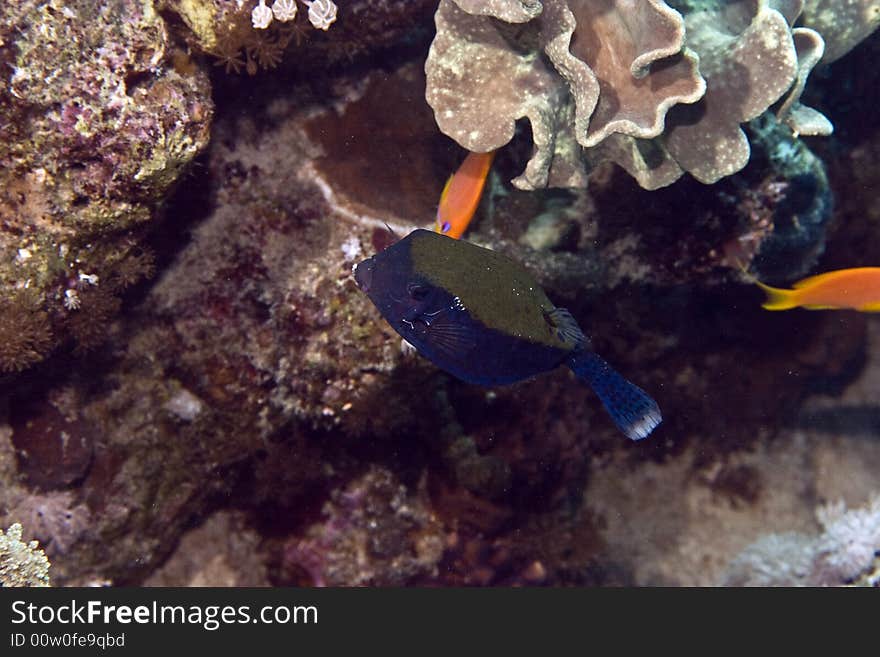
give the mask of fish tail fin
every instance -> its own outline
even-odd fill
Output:
[[[591,351],[579,351],[569,359],[568,365],[577,376],[589,384],[600,399],[614,422],[627,437],[633,440],[639,440],[648,436],[662,421],[662,415],[658,405],[647,393],[627,380],[617,372],[603,359]]]
[[[796,296],[796,291],[792,290],[776,288],[766,285],[756,280],[755,282],[767,295],[767,300],[762,305],[763,308],[774,311],[791,309],[801,305]]]

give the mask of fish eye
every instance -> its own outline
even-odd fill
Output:
[[[407,287],[407,291],[411,298],[416,301],[422,301],[427,298],[427,297],[430,292],[430,287],[426,285],[418,283],[410,283]]]

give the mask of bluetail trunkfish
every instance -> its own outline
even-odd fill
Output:
[[[590,385],[619,429],[632,440],[645,439],[662,421],[658,404],[644,391],[623,377],[591,349],[589,341],[569,311],[554,305],[534,278],[518,263],[500,253],[423,229],[418,229],[353,268],[354,278],[392,328],[421,354],[443,370],[468,383],[489,386],[511,384],[564,365]]]

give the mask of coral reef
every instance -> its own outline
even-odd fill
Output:
[[[44,587],[49,586],[49,572],[50,564],[43,550],[38,548],[38,541],[22,542],[22,524],[16,523],[9,527],[6,531],[0,530],[0,586],[19,587],[31,586]]]
[[[171,49],[165,25],[151,2],[116,0],[100,5],[90,2],[28,1],[4,4],[0,11],[0,64],[12,72],[0,95],[0,303],[4,310],[0,326],[0,371],[20,370],[41,360],[52,348],[73,338],[83,349],[93,346],[118,308],[118,292],[150,269],[144,267],[133,277],[140,254],[138,244],[173,184],[206,143],[213,109],[206,74],[196,69],[182,74],[168,64]]]
[[[261,1],[255,8],[251,9],[252,2],[225,2],[221,1],[193,2],[167,0],[160,5],[167,11],[175,13],[187,28],[183,33],[185,38],[216,58],[215,64],[224,67],[226,73],[240,73],[244,71],[254,76],[260,69],[271,69],[278,66],[287,47],[293,41],[299,44],[306,33],[302,23],[306,19],[293,17],[270,25],[273,17],[272,10]],[[268,11],[268,19],[264,18]]]
[[[269,584],[263,556],[259,553],[260,535],[247,526],[245,514],[233,511],[218,511],[207,518],[200,525],[184,533],[174,552],[160,568],[144,581],[145,586],[189,586],[200,587],[265,586]]]
[[[437,575],[437,565],[443,555],[446,543],[442,525],[431,511],[424,480],[413,493],[396,480],[392,473],[375,467],[333,494],[322,510],[324,519],[306,530],[303,537],[296,539],[284,548],[281,577],[290,583],[302,580],[311,585],[329,586],[399,586]]]
[[[686,20],[688,35],[687,44],[699,53],[701,70],[708,80],[706,94],[701,103],[670,117],[670,126],[663,140],[668,152],[679,166],[704,183],[712,183],[743,168],[749,158],[749,144],[739,125],[760,115],[790,87],[796,76],[797,56],[788,23],[783,15],[765,3],[736,2],[719,4],[716,10],[706,10],[689,14]]]
[[[48,316],[42,308],[38,295],[27,289],[12,291],[9,297],[0,301],[0,372],[8,372],[21,371],[43,359],[51,347],[52,341]]]
[[[670,240],[677,223],[650,222],[655,230],[640,228],[647,217],[620,204],[648,205],[640,190],[623,174],[591,180],[592,202],[557,198],[580,236],[560,250],[535,252],[515,242],[541,197],[501,196],[476,238],[516,255],[588,325],[598,348],[658,393],[669,421],[645,453],[626,448],[585,391],[563,372],[508,388],[487,391],[452,381],[403,349],[350,279],[351,264],[389,238],[384,223],[406,232],[413,217],[429,219],[444,179],[456,162],[426,109],[414,112],[424,82],[415,63],[388,73],[337,79],[334,104],[307,88],[223,118],[202,169],[207,188],[181,189],[171,208],[196,222],[164,237],[177,254],[119,329],[109,334],[112,357],[99,375],[85,371],[27,389],[9,417],[10,468],[17,474],[0,502],[7,518],[26,518],[53,559],[53,580],[64,584],[100,581],[140,583],[169,558],[156,582],[253,582],[235,566],[242,554],[257,581],[350,584],[396,583],[539,584],[644,582],[639,570],[621,558],[609,571],[609,494],[582,492],[610,463],[657,458],[689,465],[690,445],[701,441],[701,469],[743,447],[768,439],[816,380],[851,363],[864,338],[864,324],[820,316],[765,318],[750,290],[695,287],[724,281],[721,265],[684,250],[715,246],[749,217],[785,169],[753,165],[767,192],[745,179],[724,188],[739,214],[722,225],[691,185],[662,191],[655,211],[671,215],[672,193],[682,208],[698,205],[704,216],[680,211],[681,239]],[[184,537],[195,522],[216,516],[202,530],[217,537],[204,552]],[[733,467],[717,480],[730,489],[749,479],[748,469]],[[435,152],[437,157],[390,160],[397,152]],[[366,529],[374,523],[398,539],[381,542]],[[747,496],[761,498],[766,486],[748,486]],[[724,389],[724,407],[705,402]],[[744,305],[735,318],[725,311],[727,303]],[[233,499],[236,518],[220,521]],[[788,188],[776,191],[777,206],[788,197]],[[365,549],[369,560],[352,562]],[[71,438],[59,449],[62,432]]]
[[[509,31],[487,15],[492,3],[468,3],[473,14],[451,0],[442,0],[436,15],[437,33],[426,63],[428,103],[433,107],[439,128],[469,150],[486,151],[499,148],[512,139],[515,120],[528,116],[536,149],[524,173],[513,181],[521,189],[582,184],[582,165],[578,145],[592,148],[613,134],[645,138],[656,137],[663,129],[664,116],[669,107],[679,102],[693,103],[704,94],[705,85],[697,70],[696,58],[681,49],[684,33],[682,18],[662,2],[594,4],[551,0],[534,6],[540,10],[540,17]]]
[[[0,527],[21,523],[18,547],[36,539],[51,562],[54,585],[710,585],[786,578],[785,566],[739,555],[770,533],[799,549],[810,582],[876,584],[875,538],[880,330],[875,318],[855,313],[766,313],[744,272],[785,282],[811,270],[878,262],[880,204],[863,190],[877,187],[880,136],[875,104],[877,39],[822,68],[822,21],[802,1],[444,1],[436,12],[437,38],[425,66],[435,2],[343,2],[327,32],[311,27],[302,1],[294,20],[254,29],[251,12],[272,2],[216,0],[86,3],[27,0],[0,8],[0,63],[11,64],[9,88],[0,101],[0,179],[0,371]],[[405,346],[351,280],[351,265],[413,228],[430,225],[444,181],[464,155],[437,127],[470,146],[502,144],[468,239],[516,257],[588,333],[598,351],[657,397],[666,419],[648,442],[622,441],[593,396],[565,370],[500,389],[470,386],[446,376]],[[837,124],[831,137],[806,143],[792,133],[827,132],[826,114]],[[513,178],[520,187],[576,184],[572,189],[524,191],[505,182]],[[227,75],[231,72],[275,68],[258,76]],[[867,538],[842,549],[841,537]],[[64,48],[74,37],[90,47]]]
[[[486,151],[500,148],[513,138],[516,120],[528,117],[535,149],[523,173],[511,182],[522,189],[585,186],[587,173],[604,160],[620,164],[647,190],[669,185],[686,172],[708,185],[741,170],[749,160],[750,146],[741,125],[759,116],[787,94],[778,112],[797,134],[830,134],[832,125],[822,114],[799,103],[808,75],[824,52],[823,33],[829,33],[834,55],[868,35],[878,21],[876,3],[817,3],[738,0],[731,2],[549,0],[528,5],[529,12],[516,3],[502,4],[502,12],[491,2],[443,0],[436,15],[437,32],[426,63],[428,100],[441,130],[469,150]],[[808,27],[793,27],[803,10]],[[847,5],[840,16],[824,5]]]
[[[756,446],[706,461],[701,453],[710,440],[662,463],[639,463],[636,467],[621,456],[604,459],[584,491],[584,504],[606,522],[602,533],[610,558],[624,571],[632,574],[634,584],[707,586],[762,581],[804,585],[805,579],[785,579],[797,572],[805,577],[814,567],[807,559],[823,534],[823,522],[836,523],[843,504],[854,514],[837,527],[834,551],[842,555],[861,548],[863,571],[853,575],[852,583],[869,584],[871,559],[857,543],[847,547],[838,539],[855,528],[866,539],[872,530],[868,523],[858,527],[848,521],[868,520],[879,482],[880,444],[875,440],[878,414],[875,401],[880,380],[878,354],[880,323],[869,322],[868,358],[861,376],[848,385],[841,385],[839,377],[829,377],[819,393],[808,398],[799,412],[772,440],[762,440]],[[767,551],[758,551],[759,559],[739,558],[747,551],[754,556],[754,543],[782,549],[794,547],[784,555],[793,559],[789,564],[763,558]],[[826,579],[825,584],[845,584],[847,577]],[[833,512],[817,517],[816,508],[827,508]],[[663,499],[660,510],[647,499]],[[706,436],[723,435],[718,428]]]
[[[844,584],[860,583],[870,586],[880,585],[880,580],[877,576],[877,554],[880,550],[880,497],[874,497],[866,507],[848,511],[843,501],[819,507],[817,517],[823,531],[817,536],[797,533],[769,534],[746,548],[730,565],[723,584],[738,586],[838,586]]]
[[[302,73],[313,74],[373,53],[425,38],[429,31],[419,27],[433,11],[436,0],[411,0],[404,2],[389,0],[350,0],[338,8],[328,0],[305,2],[301,0],[280,0],[287,8],[287,13],[280,13],[286,20],[278,19],[264,0],[161,0],[158,4],[169,17],[172,28],[196,51],[209,54],[229,73],[246,72],[254,76],[259,70],[280,67]],[[289,6],[296,6],[297,1],[309,7],[302,7],[290,17]],[[256,28],[253,18],[253,11],[258,11],[260,19]],[[287,51],[295,53],[294,57],[284,57]]]

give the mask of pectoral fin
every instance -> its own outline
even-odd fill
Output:
[[[574,350],[581,350],[586,349],[589,345],[589,341],[583,333],[577,322],[567,309],[557,307],[550,311],[545,313],[545,318],[550,325],[555,329],[557,338],[568,345]]]
[[[463,316],[463,313],[447,312],[433,320],[424,334],[424,339],[436,356],[444,362],[457,364],[466,363],[477,343],[477,337],[473,323]]]

